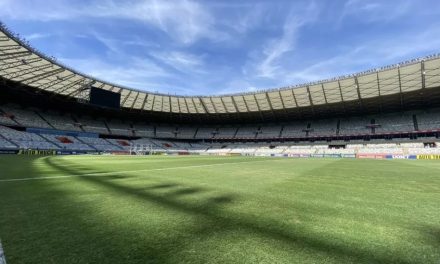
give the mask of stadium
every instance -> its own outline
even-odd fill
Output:
[[[0,35],[0,155],[0,263],[161,263],[438,263],[440,259],[440,164],[440,56],[435,54],[354,74],[274,89],[218,95],[184,96],[144,91],[102,80],[63,64],[39,51],[1,23]]]

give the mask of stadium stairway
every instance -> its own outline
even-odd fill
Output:
[[[13,122],[14,122],[15,125],[21,126],[21,124],[16,120],[15,119],[13,116],[13,115],[10,117],[8,118]],[[0,110],[0,114],[6,115],[10,115],[10,113],[6,112],[1,109]]]
[[[413,122],[415,131],[418,131],[419,129],[418,124],[417,117],[414,113],[413,118]]]
[[[92,148],[93,150],[98,151],[98,149],[94,146],[93,145],[86,142],[82,140],[78,137],[75,137],[75,139],[79,141],[79,142],[88,146]]]
[[[39,135],[40,137],[44,139],[48,142],[53,144],[61,149],[63,149],[63,145],[59,142],[52,141],[51,139],[43,135]]]
[[[81,124],[78,120],[74,115],[69,116],[71,117],[73,121],[77,124]],[[86,132],[82,125],[79,126],[82,132]]]
[[[121,144],[117,144],[113,141],[106,139],[104,140],[107,141],[109,144],[118,148],[121,150],[124,150],[124,146]],[[128,140],[127,143],[129,142]]]
[[[340,127],[341,121],[339,118],[337,121],[336,135],[339,136],[340,132]]]
[[[238,133],[240,127],[237,127],[234,134],[232,138],[236,138],[236,136]]]
[[[278,135],[279,138],[281,138],[285,127],[284,124],[281,128],[280,133]]]
[[[107,122],[107,121],[104,120],[103,122],[109,134],[112,134],[112,131],[111,131],[109,126]]]
[[[0,135],[0,139],[2,139],[11,144],[11,145],[16,147],[19,148],[19,146],[7,138],[5,137],[1,134]]]
[[[197,127],[194,135],[192,138],[195,139],[199,130],[199,127]]]
[[[37,111],[34,112],[45,122],[53,129],[57,129],[49,122]]]

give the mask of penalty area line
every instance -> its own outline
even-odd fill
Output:
[[[120,173],[127,173],[159,171],[173,170],[177,169],[198,168],[209,167],[225,165],[231,164],[231,165],[248,163],[252,163],[269,161],[273,161],[273,159],[267,159],[263,160],[256,160],[252,161],[234,162],[220,163],[210,164],[198,165],[182,166],[162,168],[151,169],[131,170],[122,171],[106,172],[87,173],[83,174],[73,174],[67,175],[49,176],[43,177],[23,178],[0,179],[0,183],[5,182],[10,182],[31,181],[40,180],[61,179],[65,178],[84,177],[102,177],[109,176]]]

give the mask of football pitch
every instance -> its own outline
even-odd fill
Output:
[[[0,156],[0,237],[8,264],[25,263],[301,263],[440,263],[440,162],[424,160],[293,159],[279,158],[224,157],[110,156],[56,156],[50,157]]]

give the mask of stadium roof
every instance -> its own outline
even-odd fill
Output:
[[[258,92],[215,96],[178,96],[146,92],[106,82],[76,71],[37,51],[7,29],[4,25],[0,24],[0,75],[3,79],[12,81],[44,91],[75,98],[82,98],[87,95],[91,86],[121,93],[121,107],[126,109],[143,111],[182,114],[224,114],[257,113],[292,110],[306,107],[311,108],[330,104],[350,102],[361,102],[365,100],[393,95],[400,95],[424,89],[440,88],[440,56],[436,55],[361,73],[312,83]]]

